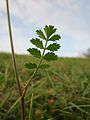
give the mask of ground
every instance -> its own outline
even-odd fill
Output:
[[[59,58],[57,61],[50,63],[50,68],[46,70],[38,70],[37,74],[34,77],[32,82],[31,83],[25,98],[25,108],[26,120],[28,120],[29,112],[31,115],[31,119],[34,120],[90,120],[90,58]],[[12,63],[12,59],[10,54],[2,53],[0,53],[0,120],[21,120],[21,110],[19,101],[17,101],[19,96],[14,76]],[[38,62],[38,59],[32,58],[31,56],[27,55],[16,55],[17,68],[20,81],[21,85],[22,84],[28,80],[32,74],[34,70],[27,70],[24,65],[28,62]],[[30,106],[32,106],[30,112]],[[33,96],[32,98],[32,94],[33,92]],[[32,99],[32,103],[31,105],[31,101]]]

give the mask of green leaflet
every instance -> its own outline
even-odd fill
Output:
[[[62,37],[60,35],[56,34],[52,36],[49,40],[50,41],[55,41],[60,39]]]
[[[43,47],[44,49],[43,44],[41,40],[37,38],[36,39],[32,38],[34,39],[31,39],[31,43],[37,47],[43,49]]]
[[[35,48],[29,48],[27,51],[33,56],[37,58],[40,58],[41,57],[41,53],[40,50],[39,50]]]
[[[37,67],[38,66],[34,63],[27,63],[26,62],[25,67],[29,69],[33,69]]]
[[[43,64],[39,66],[39,68],[44,69],[48,68],[49,66],[49,64]]]
[[[46,40],[46,38],[44,34],[41,30],[36,30],[37,35],[38,33],[38,37],[40,37],[42,39]]]
[[[54,44],[50,44],[46,49],[52,51],[57,51],[60,47],[60,45],[56,43],[52,43]]]
[[[31,69],[37,68],[37,65],[34,63],[26,63],[25,66],[26,68]],[[48,68],[49,66],[49,64],[43,64],[39,66],[39,68],[44,69]]]
[[[55,33],[56,32],[56,28],[53,28],[55,27],[51,25],[47,26],[47,24],[44,29],[45,33],[48,39],[53,33]]]
[[[57,60],[57,55],[54,54],[56,53],[50,52],[49,52],[45,54],[44,59],[50,62],[51,61]]]

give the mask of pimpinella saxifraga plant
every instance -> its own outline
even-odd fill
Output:
[[[51,25],[47,26],[47,25],[45,26],[43,31],[41,30],[36,30],[36,32],[38,36],[38,38],[33,38],[29,41],[36,47],[34,48],[30,48],[26,50],[30,53],[30,56],[31,54],[34,58],[35,57],[39,59],[39,63],[38,64],[34,63],[26,63],[25,66],[26,68],[31,69],[35,69],[30,79],[28,80],[23,89],[22,99],[24,99],[26,91],[27,91],[28,87],[34,76],[39,68],[41,69],[45,69],[49,67],[49,64],[43,64],[43,60],[49,61],[50,62],[56,60],[57,60],[58,56],[55,53],[56,50],[57,52],[60,47],[60,44],[57,43],[57,40],[58,42],[60,38],[61,40],[61,36],[58,34],[56,34],[56,30],[58,30],[53,26]],[[24,100],[23,101],[24,103]]]

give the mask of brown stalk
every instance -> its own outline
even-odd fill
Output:
[[[21,87],[19,80],[19,78],[17,72],[16,60],[15,55],[13,41],[12,34],[11,25],[10,18],[9,5],[8,0],[6,0],[6,5],[7,15],[8,23],[8,27],[10,39],[11,50],[12,54],[12,58],[13,66],[15,77],[16,82],[19,92],[20,98],[22,96],[22,92]],[[22,116],[22,120],[25,120],[24,113],[24,97],[22,97],[21,102]]]

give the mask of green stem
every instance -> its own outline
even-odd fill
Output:
[[[45,46],[40,60],[38,65],[31,77],[26,84],[23,91],[22,97],[24,98],[26,92],[28,87],[34,76],[38,70],[40,65],[42,62],[43,58],[46,48],[48,40],[46,40]]]
[[[20,85],[19,78],[17,73],[17,69],[15,55],[14,48],[12,34],[11,25],[10,18],[9,5],[8,0],[6,0],[6,6],[7,14],[8,24],[9,34],[10,38],[10,42],[12,54],[12,59],[14,72],[17,86],[19,91],[19,95],[22,96],[21,86]],[[24,100],[22,97],[21,101],[22,111],[22,120],[24,120]]]

